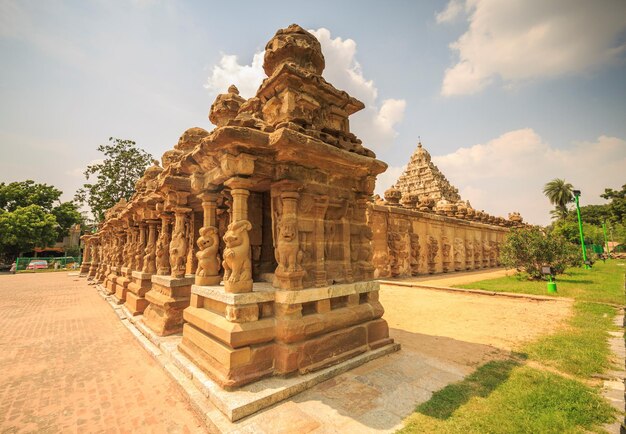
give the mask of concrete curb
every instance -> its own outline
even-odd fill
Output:
[[[490,291],[475,289],[456,288],[450,287],[430,285],[420,284],[417,282],[406,282],[383,280],[379,280],[380,284],[393,286],[414,287],[422,289],[434,290],[481,295],[490,296],[496,296],[527,299],[538,301],[565,302],[571,303],[575,299],[564,297],[554,297],[528,294],[504,292]]]

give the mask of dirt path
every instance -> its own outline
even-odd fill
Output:
[[[482,348],[465,345],[465,351],[460,351],[458,344],[447,345],[446,338],[465,343],[479,344],[489,346],[496,352],[508,352],[516,350],[524,343],[535,339],[541,335],[551,333],[565,321],[572,313],[572,302],[568,300],[548,301],[448,292],[383,284],[381,288],[381,301],[386,311],[385,315],[390,327],[404,346],[435,356],[462,363],[472,364],[483,359],[484,353]],[[434,341],[435,336],[441,338]]]

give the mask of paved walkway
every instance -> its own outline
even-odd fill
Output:
[[[183,433],[204,432],[178,387],[136,341],[112,310],[85,280],[59,273],[8,275],[0,275],[0,406],[0,429],[2,433],[25,432],[154,432]]]

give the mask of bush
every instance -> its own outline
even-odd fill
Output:
[[[568,242],[561,236],[551,233],[545,233],[540,227],[525,227],[511,230],[501,250],[501,261],[506,267],[524,271],[533,279],[542,279],[541,266],[552,266],[557,274],[563,273],[566,267],[571,266],[574,260],[574,265],[579,265],[580,257],[576,252],[576,246]]]

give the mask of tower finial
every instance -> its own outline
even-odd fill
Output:
[[[421,140],[421,136],[418,136],[418,147],[421,148],[422,146]]]

